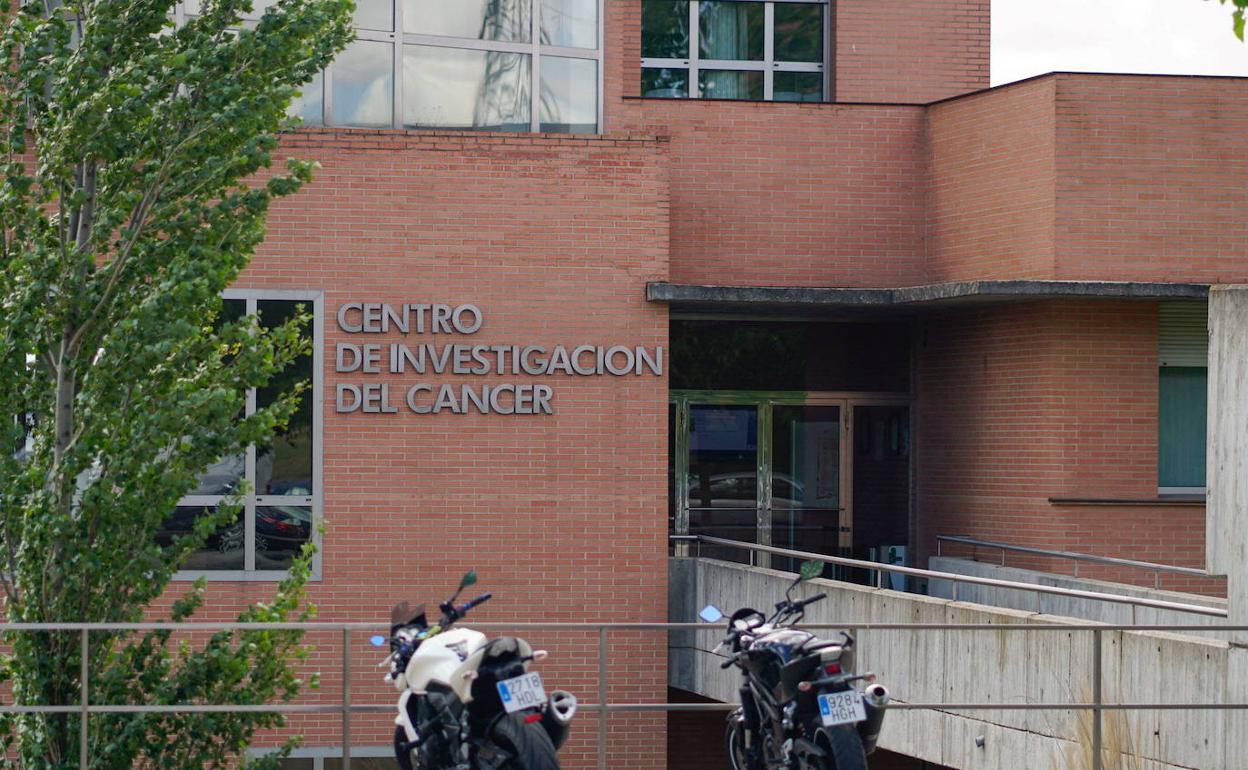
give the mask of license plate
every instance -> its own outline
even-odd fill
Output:
[[[857,689],[851,689],[844,691],[819,695],[818,702],[823,726],[829,726],[857,723],[866,719],[865,707],[862,695]]]
[[[498,682],[496,686],[505,711],[511,713],[519,710],[541,706],[547,702],[547,698],[540,675],[536,673],[527,673],[521,676]]]

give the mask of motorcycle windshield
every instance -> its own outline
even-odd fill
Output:
[[[425,604],[419,604],[413,607],[406,600],[395,605],[392,609],[390,619],[392,627],[404,626],[415,624],[422,626],[427,626]]]

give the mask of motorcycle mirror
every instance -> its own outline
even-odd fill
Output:
[[[388,643],[388,639],[386,637],[379,635],[375,635],[369,638],[370,644],[375,647],[383,647]]]
[[[825,563],[821,560],[811,560],[802,563],[800,567],[800,575],[803,580],[809,580],[819,577],[823,574]]]
[[[698,616],[703,622],[710,623],[716,623],[724,617],[723,612],[713,605],[708,605],[700,611]]]
[[[477,575],[474,570],[471,570],[464,575],[459,586],[459,590],[461,590],[477,583],[478,581]]]

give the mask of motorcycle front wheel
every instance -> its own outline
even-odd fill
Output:
[[[820,767],[812,767],[807,770],[867,770],[865,750],[860,736],[856,728],[850,725],[842,725],[830,728],[820,727],[816,734],[816,743],[828,756],[828,760]]]
[[[761,745],[757,745],[751,750],[746,748],[745,734],[746,730],[744,720],[739,713],[734,712],[728,723],[725,740],[727,753],[733,770],[765,770],[768,760],[773,764],[780,762],[780,758],[775,751],[771,750],[772,744],[769,738],[763,737]],[[768,755],[765,761],[763,754]]]

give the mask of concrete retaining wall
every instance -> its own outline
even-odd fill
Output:
[[[1071,626],[1069,631],[866,630],[858,633],[857,669],[874,671],[899,700],[910,702],[1040,703],[1088,700],[1091,692],[1092,640],[1087,621],[818,580],[799,588],[803,597],[825,591],[830,598],[811,607],[807,619],[812,623],[920,622],[1013,625],[1059,623]],[[951,767],[981,770],[1084,770],[1082,765],[1067,758],[1089,722],[1070,712],[1024,711],[975,712],[964,715],[938,711],[892,711],[886,720],[881,747]],[[1233,701],[1248,699],[1248,652],[1213,639],[1145,632],[1103,632],[1103,689],[1106,703]],[[1148,770],[1234,770],[1248,767],[1248,721],[1242,713],[1178,710],[1126,713],[1105,718],[1105,732],[1129,737]],[[693,621],[698,608],[712,602],[727,612],[746,605],[766,609],[781,597],[792,574],[705,559],[671,559],[670,573],[672,621]],[[723,635],[722,625],[673,635],[669,659],[670,684],[720,700],[736,701],[737,673],[719,669],[720,659],[708,653]],[[984,748],[974,745],[982,735]]]
[[[1165,625],[1228,625],[1227,619],[1188,613],[985,586],[958,584],[957,595],[961,601],[1083,619],[1112,624]],[[1226,600],[1191,594],[1157,590],[1017,568],[953,557],[931,557],[927,567],[931,570],[1085,591],[1091,591],[1226,609]],[[953,599],[953,582],[934,580],[929,583],[928,592],[932,597]],[[1193,632],[1197,636],[1225,639],[1227,634],[1220,632]]]

